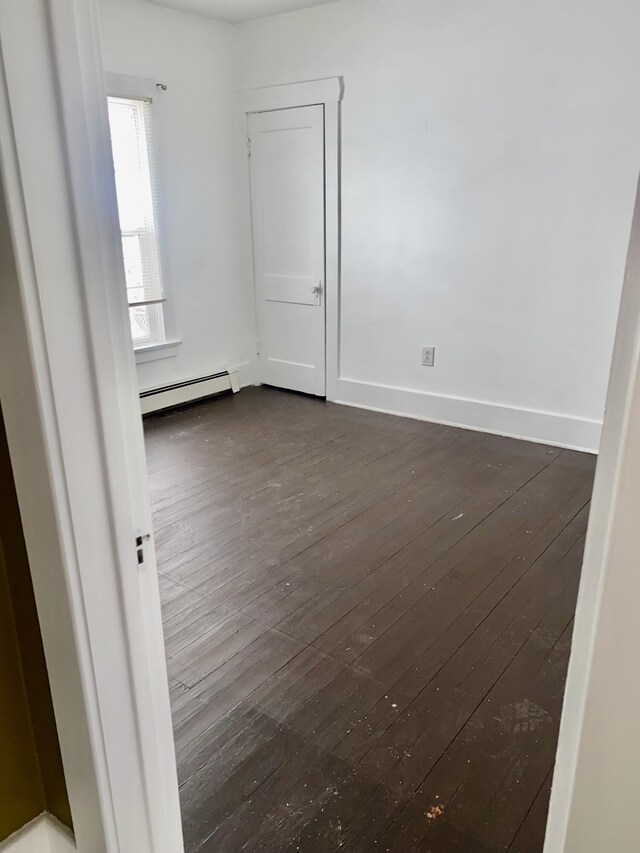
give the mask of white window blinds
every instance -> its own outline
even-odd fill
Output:
[[[164,301],[154,213],[154,177],[150,114],[151,105],[149,101],[109,97],[108,102],[110,127],[128,301],[131,309],[157,305]],[[132,312],[132,330],[134,339],[161,337],[163,333],[148,327],[148,312]],[[134,328],[134,315],[140,319]]]

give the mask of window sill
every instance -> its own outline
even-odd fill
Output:
[[[175,339],[162,342],[142,345],[134,348],[136,364],[140,364],[148,362],[176,356],[178,348],[183,342],[180,340]]]

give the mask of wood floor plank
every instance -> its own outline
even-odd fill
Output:
[[[509,853],[537,853],[543,849],[545,829],[550,797],[553,774],[553,766],[551,766],[547,775],[509,848]]]
[[[561,559],[583,537],[586,519],[579,515],[571,527],[548,549],[533,562],[516,560],[443,632],[413,667],[405,672],[389,689],[398,711],[390,714],[388,701],[372,708],[361,721],[356,721],[351,733],[339,746],[340,754],[369,765],[372,773],[388,780],[391,766],[414,752],[415,762],[420,763],[422,759],[414,744],[425,734],[425,721],[433,719],[444,698],[449,701],[459,694],[457,685],[467,678],[501,640],[508,642],[514,637],[513,629],[518,619],[524,623],[519,635],[521,642],[529,636],[530,627],[546,612],[554,598],[564,592],[563,579],[559,570]],[[514,647],[506,645],[500,659],[510,661],[514,654]],[[479,701],[480,695],[473,692],[466,686],[464,700]],[[486,690],[493,681],[487,674],[479,683]],[[405,708],[400,697],[409,697],[410,703]],[[497,673],[501,672],[501,663],[497,661]],[[434,739],[427,735],[427,742],[432,743]],[[449,715],[445,705],[444,714]]]
[[[320,507],[313,503],[306,524],[274,524],[271,516],[276,510],[277,499],[271,501],[268,514],[259,528],[252,528],[253,536],[249,538],[241,532],[236,541],[225,539],[219,544],[208,540],[201,542],[178,555],[174,551],[162,555],[164,572],[178,579],[185,579],[189,586],[198,586],[204,582],[212,583],[226,568],[235,569],[239,562],[249,560],[251,565],[257,565],[264,561],[264,548],[266,544],[282,559],[291,558],[369,509],[385,500],[394,489],[410,480],[414,475],[416,467],[423,473],[434,468],[443,457],[458,458],[464,448],[457,449],[430,441],[417,458],[414,451],[391,451],[371,465],[364,478],[355,478],[343,467]],[[217,570],[212,574],[210,567],[215,557]]]
[[[595,459],[581,453],[338,406],[292,393],[257,387],[144,421],[184,828],[187,853],[214,851],[360,851],[476,853],[541,853]]]

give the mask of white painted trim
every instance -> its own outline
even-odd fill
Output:
[[[637,198],[613,355],[600,453],[596,472],[560,730],[544,853],[601,853],[607,849],[621,853],[640,851],[640,778],[637,771],[640,760],[637,713],[640,702],[640,670],[636,658],[640,642],[638,553],[640,548],[638,517],[640,496],[640,189]]]
[[[154,81],[143,78],[136,77],[113,72],[105,72],[106,93],[111,97],[138,100],[136,99],[153,101],[158,91],[156,84]]]
[[[0,270],[3,284],[0,288],[0,398],[32,576],[68,790],[77,835],[93,850],[112,838],[112,819],[108,808],[109,798],[103,806],[100,793],[107,779],[103,759],[96,747],[97,699],[90,663],[82,650],[88,642],[85,620],[75,618],[78,588],[75,556],[69,526],[69,506],[55,404],[52,369],[44,330],[45,319],[37,284],[37,247],[33,245],[27,193],[18,152],[24,160],[24,116],[20,115],[19,101],[38,88],[37,72],[35,86],[20,83],[25,39],[51,63],[46,42],[48,33],[41,11],[28,4],[0,4],[0,191]],[[44,113],[35,112],[43,125],[56,125],[48,104],[55,101],[54,93],[46,85],[42,93]],[[50,131],[39,143],[40,157],[51,152]],[[16,90],[22,88],[18,101],[10,105],[11,77]],[[13,45],[21,52],[11,54]],[[40,472],[36,482],[32,471]]]
[[[145,572],[136,571],[135,531],[151,528],[134,358],[131,348],[122,264],[102,65],[99,47],[96,0],[23,0],[19,3],[0,2],[0,165],[8,217],[2,230],[3,285],[0,289],[0,393],[31,569],[77,843],[81,850],[115,853],[177,853],[183,849],[177,782],[153,543],[145,552]]]
[[[229,372],[235,374],[240,388],[256,385],[256,376],[255,363],[251,362],[244,362],[229,368]]]
[[[168,340],[149,344],[145,344],[134,348],[134,351],[136,364],[140,364],[172,357],[175,357],[182,342],[181,340]]]
[[[0,853],[73,853],[77,850],[71,833],[49,814],[43,813],[31,821],[0,844]]]
[[[325,101],[325,233],[326,316],[325,320],[326,364],[326,398],[331,401],[335,399],[337,392],[337,382],[340,375],[340,335],[341,311],[340,242],[341,238],[340,217],[341,190],[340,185],[340,169],[341,103],[344,87],[340,77],[340,90],[338,99],[333,101]]]
[[[149,119],[152,144],[152,157],[151,168],[155,185],[154,192],[154,207],[156,239],[160,262],[160,273],[163,296],[162,305],[162,324],[164,331],[164,339],[158,344],[179,342],[176,323],[175,301],[169,271],[171,267],[167,257],[167,242],[164,236],[167,230],[165,222],[165,212],[157,202],[157,198],[162,198],[164,185],[163,174],[159,167],[158,154],[157,125],[164,106],[164,91],[160,88],[161,84],[149,79],[109,71],[104,73],[106,95],[113,97],[147,100],[152,104]],[[143,344],[136,352],[145,351],[146,355],[136,356],[136,363],[142,363],[167,357],[176,353],[152,356]]]
[[[432,393],[414,389],[388,386],[343,378],[338,378],[334,402],[366,409],[521,439],[594,453],[598,450],[601,422],[564,414],[539,411],[479,400]]]
[[[240,101],[245,117],[243,125],[243,147],[246,137],[246,115],[251,113],[314,105],[324,105],[325,183],[325,387],[327,400],[335,401],[340,368],[340,112],[344,89],[343,77],[333,77],[311,81],[283,84],[248,90],[240,93]],[[250,195],[249,172],[247,167],[247,194]]]
[[[268,86],[247,90],[241,93],[243,109],[245,113],[252,113],[320,104],[340,103],[343,96],[343,82],[341,76],[322,79]]]
[[[97,0],[47,0],[62,127],[60,142],[66,159],[66,176],[80,281],[79,297],[86,316],[83,331],[87,341],[95,406],[94,440],[102,463],[104,509],[96,500],[95,513],[104,512],[106,548],[114,578],[114,626],[108,631],[103,598],[103,577],[83,574],[84,612],[93,640],[94,665],[100,698],[102,728],[119,849],[124,853],[174,853],[183,848],[181,819],[159,595],[153,542],[145,549],[145,572],[137,571],[135,536],[139,530],[152,531],[143,435],[137,400],[137,377],[130,345],[129,311],[123,287],[124,276],[102,58],[100,50]],[[83,565],[96,564],[95,526]],[[118,642],[123,645],[117,680],[113,678]],[[73,468],[83,462],[77,455],[70,460]],[[74,421],[82,397],[79,388]]]

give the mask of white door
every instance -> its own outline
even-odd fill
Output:
[[[249,115],[250,163],[254,259],[258,333],[258,380],[263,383],[321,396],[325,395],[325,304],[324,281],[325,258],[324,219],[324,108],[320,105],[258,113]]]

